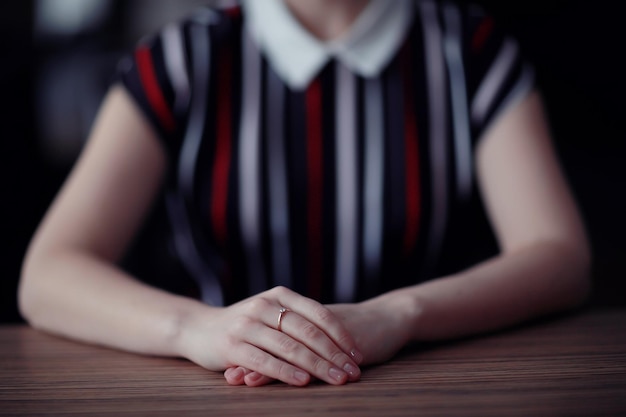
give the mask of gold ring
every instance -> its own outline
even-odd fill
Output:
[[[282,323],[283,316],[288,312],[292,310],[286,309],[288,308],[281,307],[279,311],[279,313],[277,325],[277,329],[278,331],[282,331],[281,327]]]

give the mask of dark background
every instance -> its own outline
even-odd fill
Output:
[[[619,1],[559,0],[479,0],[519,41],[526,55],[535,64],[560,157],[587,224],[594,250],[594,290],[590,303],[595,306],[626,306],[626,196],[626,104],[625,63],[626,24]],[[35,36],[35,3],[31,0],[0,2],[0,322],[20,322],[15,298],[21,262],[28,243],[37,225],[68,172],[85,136],[118,59],[137,39],[136,27],[132,26],[137,13],[136,1],[112,1],[112,9],[98,26],[74,35],[62,37]],[[146,28],[157,27],[171,15],[153,17]],[[149,242],[156,237],[147,231],[139,242]],[[170,0],[168,12],[183,2]],[[139,258],[146,258],[146,251],[138,249]]]

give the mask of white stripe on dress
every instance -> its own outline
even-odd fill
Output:
[[[179,258],[187,271],[190,275],[197,283],[199,287],[201,299],[205,304],[216,306],[223,306],[224,302],[221,286],[216,275],[206,262],[193,237],[193,232],[191,223],[188,216],[185,202],[181,194],[172,194],[167,196],[166,203],[169,217],[175,232],[174,237],[174,246]]]
[[[260,247],[260,182],[261,178],[260,161],[260,128],[261,74],[261,60],[260,53],[247,31],[244,31],[242,41],[242,65],[243,75],[239,153],[238,157],[240,173],[239,178],[240,219],[244,249],[247,260],[250,293],[255,294],[266,289],[263,264]]]
[[[186,65],[185,49],[182,30],[179,24],[168,24],[162,32],[162,40],[165,65],[167,73],[174,90],[175,94],[174,110],[176,114],[183,113],[189,104],[190,94],[190,85]]]
[[[433,1],[427,0],[419,2],[424,33],[429,107],[430,137],[432,191],[433,195],[432,208],[432,218],[430,223],[429,238],[426,255],[423,276],[429,277],[440,253],[447,224],[448,210],[448,194],[447,137],[446,133],[447,119],[445,69],[441,29],[438,20],[437,6]]]
[[[446,27],[446,32],[444,44],[444,51],[449,71],[451,92],[453,128],[455,144],[456,180],[460,199],[465,200],[470,197],[472,185],[472,154],[468,104],[464,66],[461,44],[461,18],[459,10],[456,6],[449,4],[444,7],[444,16]]]
[[[477,125],[481,125],[485,120],[496,99],[498,94],[502,89],[507,78],[511,71],[514,67],[515,61],[518,56],[518,45],[513,39],[506,39],[503,44],[497,56],[478,88],[471,106],[472,121]]]
[[[380,77],[365,80],[365,165],[364,170],[365,180],[363,197],[364,229],[363,249],[364,267],[366,278],[371,281],[379,274],[382,246],[383,212],[383,193],[384,163],[383,100],[382,83]]]
[[[490,124],[496,121],[500,115],[531,92],[534,85],[535,77],[535,73],[533,68],[530,64],[525,64],[521,73],[516,83],[506,97],[500,104],[491,119],[490,123],[482,128],[483,133],[489,129]]]
[[[284,123],[285,101],[286,92],[284,85],[272,68],[268,66],[266,103],[267,119],[267,142],[268,150],[267,155],[268,159],[270,210],[270,226],[272,231],[273,279],[277,285],[292,287],[291,272],[291,258],[289,242],[289,206],[287,188],[287,175],[285,151]]]
[[[194,188],[194,178],[199,151],[204,132],[207,106],[207,100],[210,77],[211,44],[207,28],[199,25],[193,25],[190,30],[192,51],[192,63],[193,69],[194,91],[187,128],[179,159],[179,185],[186,198],[193,200]]]
[[[337,232],[335,297],[337,302],[348,302],[353,301],[355,293],[357,258],[357,225],[358,220],[357,197],[357,166],[356,121],[356,78],[344,64],[337,63],[336,70],[337,87],[336,94],[336,164],[337,180],[336,195],[337,207],[336,228]]]
[[[192,59],[194,88],[195,94],[193,94],[189,120],[179,159],[179,187],[180,191],[169,196],[167,203],[168,212],[175,232],[174,241],[177,252],[182,263],[190,274],[198,283],[201,293],[201,298],[204,303],[216,306],[223,306],[223,296],[219,280],[206,262],[194,239],[192,227],[188,214],[185,200],[193,204],[194,175],[200,146],[204,130],[210,72],[210,57],[211,45],[207,27],[194,24],[191,28]]]

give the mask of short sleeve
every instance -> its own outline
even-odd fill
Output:
[[[133,51],[123,58],[118,65],[116,80],[124,86],[155,130],[170,154],[174,152],[184,131],[190,99],[190,85],[183,24],[173,23],[164,28],[156,34],[141,40]]]
[[[526,96],[534,88],[535,82],[534,70],[531,64],[524,58],[518,42],[499,27],[492,17],[479,7],[473,6],[467,8],[464,38],[464,53],[468,95],[470,121],[474,139],[479,139],[490,125],[494,121],[506,110]]]

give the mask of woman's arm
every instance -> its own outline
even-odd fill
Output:
[[[23,267],[19,296],[19,303],[22,314],[33,326],[86,341],[144,353],[170,355],[177,354],[173,343],[176,339],[180,315],[193,306],[189,301],[155,290],[136,281],[114,266],[125,251],[150,207],[162,179],[166,164],[165,156],[149,126],[143,120],[122,88],[114,88],[106,100],[80,159],[44,219],[30,245]]]
[[[145,354],[183,356],[211,370],[220,370],[239,363],[291,384],[306,385],[312,375],[334,385],[359,378],[358,362],[360,358],[352,338],[336,317],[320,304],[282,288],[273,289],[227,308],[216,308],[144,285],[118,268],[116,264],[128,246],[155,198],[166,168],[165,154],[153,132],[124,88],[116,86],[108,95],[87,145],[71,175],[36,233],[24,262],[19,292],[19,304],[23,316],[35,327],[75,339]],[[278,312],[282,306],[291,309],[283,321],[283,331],[276,331]]]
[[[501,328],[533,317],[578,306],[586,299],[590,288],[590,249],[581,219],[562,173],[552,145],[539,94],[533,93],[503,115],[485,134],[477,150],[478,179],[487,211],[500,245],[501,254],[495,258],[455,275],[425,283],[405,290],[405,294],[413,299],[416,313],[412,336],[419,341],[454,337]]]

